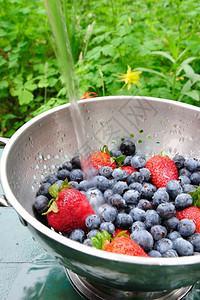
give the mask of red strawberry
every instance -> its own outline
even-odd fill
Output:
[[[178,171],[176,166],[174,162],[168,157],[159,155],[155,155],[146,162],[146,168],[148,168],[151,173],[151,176],[153,184],[158,188],[162,187],[166,187],[167,183],[171,180],[178,180]]]
[[[196,225],[196,229],[195,232],[200,233],[200,208],[199,208],[195,206],[191,206],[181,211],[177,211],[175,215],[179,221],[183,219],[188,219],[192,220],[195,224]]]
[[[104,250],[109,252],[127,255],[133,256],[137,256],[148,257],[150,256],[146,253],[144,251],[140,246],[129,238],[124,235],[122,235],[115,238],[114,239],[111,243],[109,243],[106,245]]]
[[[53,227],[55,230],[67,233],[71,233],[71,231],[78,228],[86,231],[85,221],[88,216],[95,213],[86,198],[82,193],[77,190],[73,189],[65,189],[60,192],[56,201],[51,204],[57,206],[57,209],[52,211],[52,210],[47,214],[47,218],[49,225]]]
[[[133,172],[136,172],[136,169],[132,168],[134,167],[129,166],[125,166],[120,168],[125,171],[126,171],[127,174],[129,174]]]
[[[102,166],[108,166],[114,169],[116,168],[116,164],[114,160],[113,162],[109,154],[104,152],[94,152],[92,155],[91,153],[90,160],[93,167],[99,170]]]

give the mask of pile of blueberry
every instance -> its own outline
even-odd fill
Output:
[[[126,158],[123,162],[123,166],[131,166],[137,170],[129,174],[120,167],[113,170],[111,167],[104,166],[99,171],[95,168],[92,180],[86,180],[82,171],[79,157],[75,156],[69,161],[63,163],[56,174],[49,174],[38,190],[36,199],[34,205],[35,209],[41,214],[47,210],[47,205],[50,198],[49,189],[52,184],[56,183],[60,186],[67,177],[71,187],[84,193],[90,204],[93,208],[96,214],[88,216],[86,220],[86,225],[88,229],[88,234],[80,229],[76,229],[66,237],[92,247],[91,239],[99,231],[105,230],[112,235],[117,228],[129,231],[131,239],[138,243],[144,250],[148,254],[153,257],[169,257],[184,256],[200,254],[200,233],[195,233],[195,225],[192,220],[186,219],[179,221],[175,216],[176,210],[182,210],[192,205],[193,200],[189,192],[195,191],[200,184],[200,162],[193,158],[185,158],[181,155],[176,155],[172,158],[178,169],[178,180],[170,180],[165,188],[157,188],[152,184],[149,170],[145,168],[146,162],[145,154],[140,151],[135,151],[132,142],[125,141],[120,144],[119,148],[115,148],[110,151],[111,156],[118,157],[125,154]]]

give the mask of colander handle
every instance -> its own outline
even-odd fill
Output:
[[[6,199],[4,195],[0,194],[0,206],[2,206],[9,207],[10,205]],[[6,138],[0,137],[0,149],[3,149],[9,140],[9,138]]]

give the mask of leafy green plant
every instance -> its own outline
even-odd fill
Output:
[[[200,10],[198,2],[193,0],[177,1],[140,0],[100,1],[61,0],[66,23],[76,71],[77,95],[78,100],[87,91],[95,92],[98,96],[119,95],[135,95],[159,97],[184,102],[195,105],[200,106],[200,66],[199,62],[200,52],[199,21]],[[60,75],[54,49],[54,42],[43,0],[0,0],[0,35],[1,39],[0,60],[1,71],[0,94],[0,134],[9,137],[25,122],[44,111],[67,102],[68,96],[62,75]],[[139,81],[141,85],[136,85],[132,82],[130,89],[116,78],[120,74],[126,74],[128,65],[133,70],[142,70]]]

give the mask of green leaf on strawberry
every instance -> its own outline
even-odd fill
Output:
[[[59,212],[58,211],[58,207],[56,201],[58,200],[59,194],[62,191],[70,188],[71,184],[68,183],[68,179],[66,178],[60,187],[59,186],[58,184],[54,184],[49,188],[49,192],[52,197],[48,204],[49,209],[44,213],[41,215],[45,215],[49,214],[52,210],[55,213]]]
[[[101,152],[106,153],[110,156],[110,160],[111,164],[115,162],[117,165],[117,167],[121,167],[122,165],[122,163],[126,157],[127,156],[123,155],[116,157],[112,156],[114,157],[111,157],[110,152],[107,145],[104,145],[100,150]]]
[[[110,152],[107,145],[105,145],[99,150],[102,152],[107,153],[110,157]]]
[[[110,243],[111,239],[111,235],[106,231],[104,230],[101,232],[97,232],[95,236],[96,237],[91,237],[91,241],[93,246],[98,249],[102,250],[104,248],[105,244]]]
[[[192,196],[193,200],[193,206],[195,206],[199,208],[200,208],[200,185],[195,191],[191,192],[188,193]]]
[[[46,215],[52,211],[55,213],[59,212],[58,211],[58,207],[56,201],[52,201],[54,202],[51,202],[51,204],[48,210],[46,210],[48,211],[42,214],[42,215]]]

